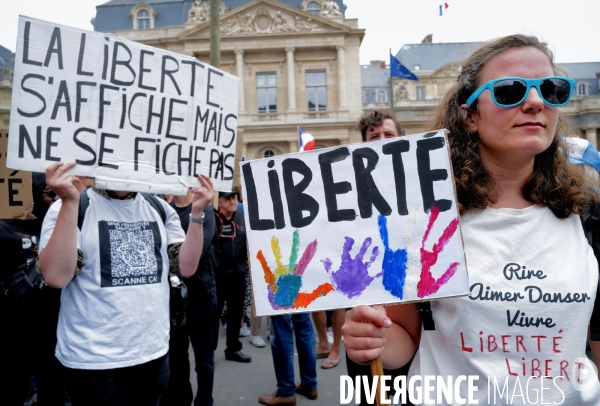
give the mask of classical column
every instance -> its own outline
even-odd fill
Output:
[[[295,88],[294,65],[294,53],[295,49],[293,47],[285,48],[286,54],[287,69],[288,101],[288,112],[295,112],[296,110]]]
[[[247,142],[243,142],[242,147],[242,151],[240,159],[241,161],[241,157],[243,157],[247,160],[249,160],[249,157],[247,155],[247,148],[248,144]]]
[[[586,139],[592,143],[593,146],[597,148],[597,137],[596,133],[597,129],[595,128],[591,128],[593,129],[586,129],[585,131],[586,135]]]
[[[298,152],[298,142],[296,141],[288,141],[289,147],[289,153]]]
[[[338,63],[338,79],[339,101],[339,106],[338,110],[347,110],[346,99],[346,81],[345,58],[345,51],[344,47],[339,46],[337,47]]]
[[[244,50],[235,50],[236,60],[236,65],[237,75],[240,79],[239,86],[239,113],[245,113],[244,87],[244,75],[243,62],[244,64],[243,58]]]

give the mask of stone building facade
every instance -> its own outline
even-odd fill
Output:
[[[344,18],[345,6],[341,0],[222,0],[220,6],[220,69],[240,77],[238,159],[243,156],[248,160],[298,151],[298,127],[314,135],[318,148],[360,141],[360,135],[354,128],[355,121],[362,114],[359,49],[365,30],[358,28],[358,20]],[[127,0],[113,0],[98,7],[93,23],[96,31],[108,32],[155,47],[195,57],[205,62],[210,60],[210,39],[209,2],[199,0],[149,0],[142,2]]]
[[[14,69],[14,60],[15,54],[6,48],[0,45],[0,128],[9,128],[9,120],[11,105]]]
[[[460,61],[467,57],[483,43],[479,42],[457,43],[438,43],[424,42],[417,44],[405,44],[395,56],[401,63],[419,77],[419,82],[396,78],[390,79],[389,67],[385,61],[374,61],[369,65],[361,66],[363,107],[365,111],[383,107],[393,107],[407,135],[424,131],[425,126],[447,89],[456,81],[460,71]],[[558,67],[569,77],[577,81],[575,92],[569,104],[561,109],[569,124],[568,133],[589,139],[596,146],[600,145],[599,137],[600,133],[600,62],[587,62],[583,63],[557,63]]]

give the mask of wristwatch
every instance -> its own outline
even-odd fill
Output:
[[[203,224],[205,220],[205,213],[203,212],[201,216],[202,217],[193,217],[191,213],[189,215],[190,222],[196,223]]]

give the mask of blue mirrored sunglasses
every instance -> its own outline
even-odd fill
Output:
[[[514,77],[500,78],[486,82],[473,93],[466,101],[466,105],[470,107],[481,94],[487,89],[489,89],[495,104],[501,107],[507,108],[516,106],[522,103],[527,97],[532,86],[536,88],[539,95],[547,106],[558,107],[563,106],[568,103],[575,87],[576,81],[572,79],[559,77],[550,77],[535,79],[529,79]]]

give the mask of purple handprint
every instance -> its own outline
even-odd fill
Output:
[[[350,255],[355,240],[346,235],[341,258],[341,264],[338,270],[331,273],[332,260],[328,258],[322,260],[336,290],[350,298],[360,295],[371,283],[376,277],[380,277],[383,271],[373,277],[369,276],[368,269],[379,253],[379,249],[376,245],[372,250],[369,262],[363,262],[363,258],[368,248],[372,244],[372,240],[369,236],[365,239],[359,252],[353,259]]]

